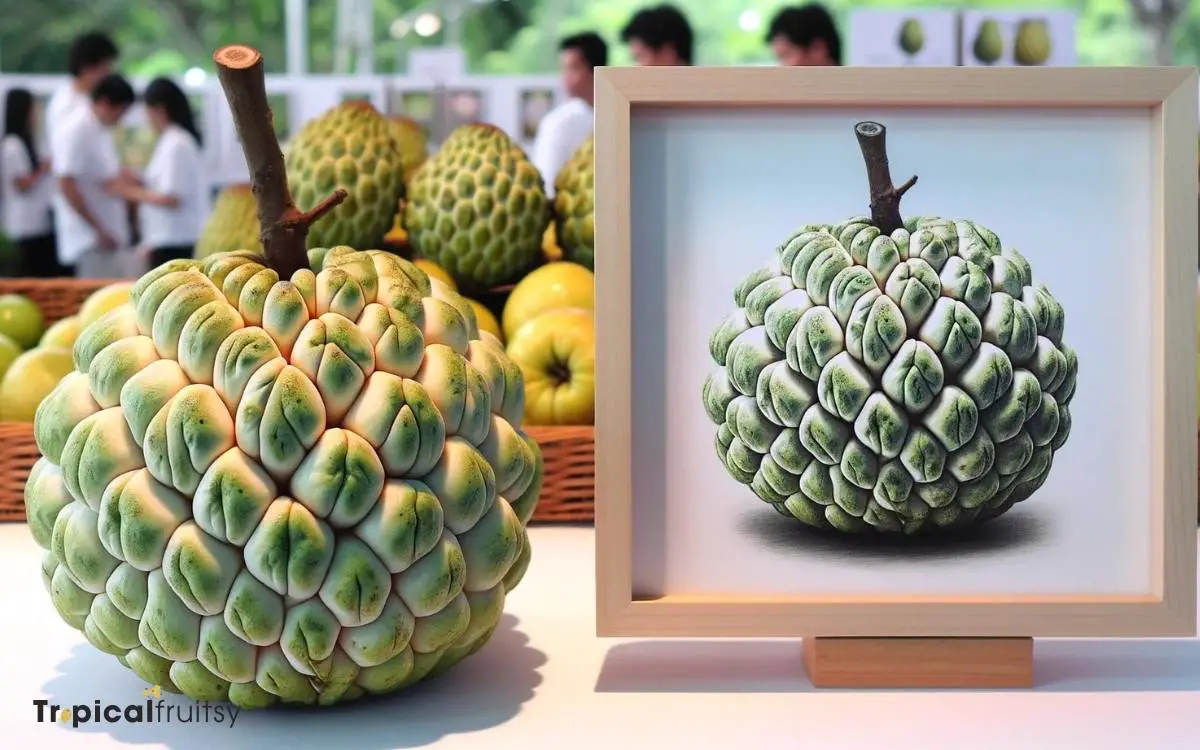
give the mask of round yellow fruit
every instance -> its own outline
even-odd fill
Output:
[[[81,328],[85,328],[109,312],[129,302],[129,296],[135,282],[130,281],[112,284],[102,288],[93,293],[86,299],[77,315]]]
[[[39,347],[23,353],[12,363],[0,384],[0,421],[32,423],[38,407],[45,397],[51,393],[60,380],[73,370],[72,350],[59,347]]]
[[[526,392],[525,417],[529,425],[590,425],[594,423],[595,407],[595,344],[594,317],[592,311],[578,308],[561,308],[548,311],[530,320],[518,329],[510,339],[507,348],[508,355],[520,368],[524,376]]]
[[[501,327],[494,314],[485,306],[481,303],[472,299],[467,299],[475,313],[479,330],[485,330],[491,333],[503,342],[504,338]]]
[[[594,308],[594,274],[584,266],[571,262],[559,261],[546,264],[531,272],[514,287],[502,311],[502,325],[505,336],[510,339],[526,323],[545,312],[562,308],[576,308],[592,312]]]
[[[22,353],[22,348],[13,340],[4,334],[0,334],[0,382],[11,365]]]
[[[437,278],[447,284],[451,290],[457,291],[458,288],[454,279],[445,269],[436,263],[427,259],[414,259],[413,263],[423,270],[426,274],[433,278]]]
[[[56,347],[70,349],[72,348],[82,329],[82,325],[78,316],[69,316],[58,321],[51,325],[43,335],[38,344],[41,347]]]

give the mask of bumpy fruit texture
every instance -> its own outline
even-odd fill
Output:
[[[341,103],[305,125],[289,144],[286,159],[289,187],[298,208],[307,212],[339,188],[347,189],[350,197],[310,228],[307,247],[316,248],[339,244],[361,249],[378,248],[392,226],[399,202],[404,197],[403,162],[387,120],[368,101],[354,100]]]
[[[558,244],[563,248],[564,258],[594,270],[595,241],[594,232],[594,136],[589,136],[558,174],[555,184],[555,210]]]
[[[239,184],[226,187],[219,192],[195,248],[195,258],[202,259],[218,253],[245,250],[261,254],[263,250],[261,242],[257,203],[250,185]]]
[[[717,429],[716,449],[729,473],[782,513],[814,526],[846,532],[914,533],[993,519],[1033,494],[1047,480],[1055,453],[1069,437],[1078,366],[1077,354],[1063,342],[1064,310],[1044,285],[1035,285],[1029,263],[988,229],[973,222],[922,217],[886,237],[862,217],[837,225],[805,225],[779,247],[771,263],[750,275],[735,291],[736,310],[713,332],[709,348],[719,368],[704,381],[702,403]]]
[[[446,669],[485,645],[500,619],[506,595],[521,581],[531,557],[525,526],[536,505],[542,480],[541,449],[522,431],[523,377],[491,335],[479,332],[469,303],[404,260],[386,253],[338,248],[310,251],[312,266],[283,281],[248,252],[166,263],[137,282],[131,306],[112,312],[85,330],[73,350],[75,369],[38,409],[34,434],[43,456],[32,470],[25,496],[31,533],[46,552],[42,571],[53,602],[63,619],[147,681],[199,700],[227,700],[249,709],[278,703],[327,704],[395,691]]]
[[[541,176],[521,148],[497,127],[481,124],[467,124],[453,130],[437,153],[417,172],[406,206],[405,227],[416,252],[442,266],[454,277],[463,293],[475,294],[516,280],[540,261],[542,237],[550,219],[550,208]]]

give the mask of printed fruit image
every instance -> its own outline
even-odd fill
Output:
[[[17,294],[0,295],[0,335],[5,335],[24,350],[35,346],[45,331],[43,314],[36,304],[28,298]]]
[[[353,100],[341,103],[303,126],[289,144],[286,160],[290,189],[301,211],[314,210],[325,196],[335,189],[344,189],[350,194],[345,202],[333,209],[326,220],[314,226],[308,237],[308,247],[328,247],[340,244],[363,249],[377,248],[392,226],[399,200],[404,197],[403,162],[387,119],[367,101]]]
[[[902,23],[897,41],[899,48],[909,56],[914,56],[920,52],[924,45],[924,33],[923,28],[919,20],[914,18],[909,18]]]
[[[978,28],[973,47],[973,55],[977,61],[988,66],[998,62],[1004,55],[1004,42],[998,21],[994,19],[985,19]]]
[[[82,326],[78,314],[61,319],[50,326],[39,341],[38,347],[56,347],[70,350],[81,332]]]
[[[114,309],[129,303],[133,282],[118,282],[104,287],[94,292],[85,300],[77,314],[81,327],[86,327]]]
[[[25,496],[30,532],[47,552],[42,570],[52,602],[63,619],[146,681],[197,700],[227,700],[245,709],[288,703],[324,706],[401,689],[445,671],[486,644],[500,621],[507,594],[519,584],[532,557],[525,526],[538,502],[542,478],[542,452],[521,428],[525,394],[522,375],[493,336],[479,331],[469,302],[409,262],[387,252],[336,246],[305,251],[307,228],[349,196],[341,189],[305,213],[291,201],[265,98],[261,55],[248,47],[219,49],[214,58],[264,204],[264,254],[239,252],[168,262],[138,279],[129,304],[84,329],[72,352],[76,368],[38,408],[34,431],[42,457],[32,470]]]
[[[1020,21],[1017,25],[1014,41],[1013,57],[1016,64],[1024,66],[1036,66],[1045,64],[1051,56],[1052,46],[1048,25],[1044,19],[1026,19]]]
[[[245,250],[262,253],[262,246],[259,233],[258,207],[250,185],[237,184],[225,187],[218,194],[195,248],[195,258],[202,259],[215,253]]]
[[[594,319],[592,311],[578,308],[559,308],[542,313],[522,326],[509,338],[507,353],[523,372],[526,390],[525,418],[530,425],[589,425],[595,422],[595,346]]]
[[[563,258],[580,264],[594,271],[594,137],[590,135],[556,176],[554,202],[556,222],[556,239],[563,252]]]
[[[22,350],[20,346],[10,338],[0,333],[0,382],[2,382],[7,371],[14,361],[22,354]]]
[[[71,350],[55,347],[38,347],[24,352],[10,363],[0,383],[0,421],[29,423],[33,422],[38,405],[54,390],[57,385],[72,369]]]
[[[581,265],[565,261],[544,264],[526,276],[514,287],[505,303],[502,313],[502,323],[505,336],[511,338],[525,323],[547,311],[564,307],[574,307],[590,311],[594,309],[594,274]]]
[[[468,124],[455,128],[439,149],[416,174],[405,208],[405,227],[416,254],[429,259],[446,269],[454,278],[462,292],[470,295],[515,281],[540,261],[542,237],[550,220],[550,208],[541,176],[521,148],[502,131],[492,125]]]
[[[702,405],[717,427],[716,450],[728,473],[781,513],[809,525],[849,533],[912,534],[991,520],[1030,496],[1048,479],[1055,453],[1069,438],[1078,367],[1077,355],[1064,341],[1064,310],[1045,286],[1035,282],[1030,264],[989,229],[974,221],[923,217],[902,220],[898,203],[917,178],[895,188],[889,171],[882,124],[862,122],[855,128],[869,175],[871,215],[834,224],[805,224],[779,246],[773,259],[735,288],[736,310],[711,334],[710,352],[718,367],[702,384]]]

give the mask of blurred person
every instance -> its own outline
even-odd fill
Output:
[[[835,22],[829,11],[820,3],[811,3],[806,5],[786,7],[780,10],[771,21],[766,39],[779,64],[783,66],[837,66],[842,64],[842,53],[840,36]]]
[[[141,239],[140,255],[148,260],[151,269],[170,260],[191,258],[204,223],[209,213],[208,185],[201,150],[201,138],[192,107],[185,93],[169,78],[157,78],[150,83],[142,96],[147,118],[158,137],[141,184],[121,180],[114,184],[114,193],[137,205]]]
[[[40,158],[34,136],[38,113],[37,101],[29,90],[16,87],[7,93],[5,101],[4,136],[0,144],[0,204],[4,233],[17,247],[19,254],[19,274],[23,276],[47,278],[63,275],[64,271],[57,262],[51,211],[51,181],[48,163]]]
[[[636,63],[641,66],[691,66],[693,62],[693,32],[687,19],[678,8],[670,4],[661,4],[637,12],[621,31],[621,39],[629,48]]]
[[[129,177],[122,168],[111,128],[122,119],[134,102],[134,92],[128,81],[118,74],[111,74],[96,84],[92,92],[90,105],[73,111],[59,131],[59,147],[52,165],[53,173],[58,179],[58,205],[56,209],[58,260],[81,278],[121,278],[139,274],[129,246],[130,232],[125,200],[119,194],[128,188]]]
[[[559,171],[592,132],[594,123],[594,68],[607,65],[608,46],[598,34],[587,32],[565,38],[560,42],[560,70],[563,85],[569,98],[546,115],[539,123],[532,151],[532,161],[544,178],[548,197],[554,196],[554,181]]]
[[[55,150],[55,133],[77,109],[86,108],[91,104],[91,93],[96,84],[111,73],[120,50],[108,34],[97,31],[90,31],[75,38],[68,49],[68,65],[70,80],[52,95],[46,107],[45,117],[47,144],[52,158]]]

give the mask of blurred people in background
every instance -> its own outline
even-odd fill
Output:
[[[0,195],[4,234],[16,244],[19,254],[19,276],[48,278],[63,275],[63,270],[57,262],[51,213],[51,182],[48,163],[40,158],[34,136],[38,113],[37,101],[29,90],[16,88],[7,92],[4,111],[4,136],[0,146]]]
[[[693,33],[690,24],[682,12],[672,4],[661,4],[637,12],[622,30],[621,39],[629,48],[636,63],[642,66],[691,66],[693,62]]]
[[[96,84],[111,73],[119,53],[117,45],[106,33],[93,31],[81,35],[73,40],[68,52],[68,67],[71,80],[53,94],[46,107],[45,118],[47,143],[51,160],[56,149],[55,134],[77,109],[86,108],[91,104],[91,93]]]
[[[608,46],[598,34],[588,32],[564,38],[560,44],[560,71],[563,85],[569,98],[546,115],[539,124],[532,150],[532,161],[545,179],[547,196],[554,195],[554,181],[560,169],[592,132],[594,123],[594,68],[607,65]]]
[[[80,278],[118,278],[139,275],[140,270],[130,247],[130,232],[125,200],[119,195],[128,178],[122,169],[111,127],[120,121],[134,102],[134,93],[130,83],[118,74],[111,74],[98,82],[93,89],[89,106],[76,109],[59,128],[52,170],[58,181],[58,204],[56,209],[58,260]]]
[[[766,39],[781,66],[837,66],[842,64],[841,39],[835,22],[829,11],[820,3],[811,3],[800,6],[785,7],[776,14],[770,24]]]
[[[195,245],[209,212],[209,186],[205,173],[201,149],[201,138],[192,107],[185,93],[169,78],[157,78],[149,84],[142,97],[147,119],[158,137],[141,184],[124,180],[116,182],[113,192],[138,206],[138,215],[141,238],[139,253],[153,268],[173,259],[192,258]]]

